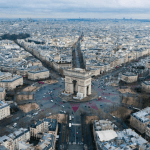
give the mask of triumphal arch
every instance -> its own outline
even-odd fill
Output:
[[[83,95],[83,97],[85,97],[91,94],[91,72],[89,71],[85,71],[85,69],[78,68],[74,68],[72,69],[64,70],[65,80],[65,90],[67,93],[71,93],[75,95]]]

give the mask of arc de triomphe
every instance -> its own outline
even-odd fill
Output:
[[[91,94],[91,73],[90,71],[86,71],[83,69],[79,68],[76,68],[72,69],[64,70],[65,80],[65,90],[67,93],[71,93],[75,95],[78,93],[82,93],[83,95],[83,97],[85,97]]]

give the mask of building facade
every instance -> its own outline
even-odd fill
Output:
[[[132,83],[137,81],[138,77],[136,74],[129,72],[125,72],[127,73],[123,73],[122,76],[121,80],[127,83]]]
[[[130,125],[137,130],[142,134],[145,133],[146,128],[147,126],[150,122],[150,107],[148,107],[144,109],[132,114],[130,118]]]
[[[49,72],[46,68],[45,70],[31,71],[28,72],[28,79],[33,80],[37,80],[49,78]]]
[[[0,120],[1,120],[10,115],[10,106],[4,101],[0,101]]]
[[[46,133],[50,134],[54,136],[53,143],[53,147],[55,147],[57,134],[58,130],[58,124],[56,119],[45,118],[42,120],[40,120],[36,122],[30,126],[30,133],[32,138],[39,139],[43,138],[44,134]]]
[[[22,141],[26,142],[26,141],[30,140],[30,133],[28,129],[21,128],[16,131],[12,133],[7,136],[6,135],[1,137],[0,138],[0,144],[4,146],[6,148],[10,150],[19,150],[19,142]],[[1,145],[0,148],[1,150]]]
[[[131,150],[148,150],[150,149],[150,145],[149,142],[139,135],[134,131],[131,129],[125,129],[121,131],[116,128],[114,124],[107,120],[100,120],[98,121],[94,121],[93,127],[94,133],[94,137],[96,145],[96,150]]]
[[[143,81],[142,84],[142,90],[145,92],[150,93],[150,81]]]
[[[0,82],[0,87],[5,88],[7,90],[12,90],[16,88],[18,86],[23,85],[23,77],[16,75],[12,76],[11,78],[2,80]]]
[[[5,89],[0,87],[0,100],[4,100],[5,99],[6,93]]]

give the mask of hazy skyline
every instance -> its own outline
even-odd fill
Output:
[[[84,18],[116,18],[120,19],[124,17],[126,18],[141,19],[150,19],[150,1],[148,0],[104,0],[106,1],[98,0],[74,0],[76,1],[70,0],[18,0],[1,0],[0,3],[0,18],[24,18],[28,17],[35,18]]]

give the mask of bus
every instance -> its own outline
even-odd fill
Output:
[[[71,123],[69,123],[69,129],[71,127]]]

